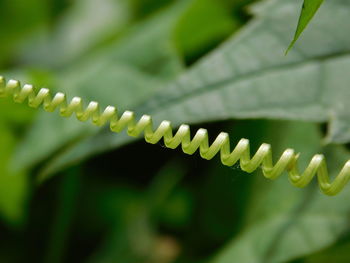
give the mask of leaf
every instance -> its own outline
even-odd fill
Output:
[[[253,7],[256,18],[241,31],[186,72],[164,90],[137,108],[137,112],[152,114],[156,121],[166,119],[171,121],[176,125],[182,123],[198,123],[206,121],[235,118],[260,118],[304,120],[318,122],[330,121],[330,127],[327,139],[332,142],[343,143],[350,140],[350,133],[347,127],[350,122],[345,119],[349,116],[345,110],[350,91],[347,87],[349,80],[350,61],[348,57],[350,36],[342,33],[350,26],[346,21],[350,14],[349,2],[340,0],[328,1],[315,19],[315,24],[291,52],[288,57],[283,56],[283,47],[288,41],[288,32],[299,4],[293,0],[263,2]],[[333,37],[319,39],[325,32],[329,32]]]
[[[63,79],[57,84],[71,91],[77,90],[76,94],[80,94],[86,99],[99,101],[104,105],[111,104],[115,99],[109,94],[114,94],[119,101],[121,106],[127,107],[127,105],[132,105],[141,99],[147,97],[152,90],[161,87],[161,82],[136,70],[131,67],[109,63],[99,64],[95,67],[88,67],[88,69],[80,69],[80,76],[71,76]],[[93,126],[89,123],[82,123],[78,122],[74,119],[64,119],[57,114],[49,114],[42,112],[41,113],[17,151],[15,158],[16,162],[22,166],[28,166],[34,163],[41,161],[68,144],[78,141],[87,136],[97,132],[98,128]],[[118,83],[122,88],[116,89],[115,83]],[[97,93],[95,86],[101,86]],[[102,80],[92,77],[98,75]],[[92,96],[95,92],[99,96]],[[139,96],[134,96],[135,92]],[[33,152],[34,147],[37,151]]]
[[[0,29],[1,33],[0,38],[1,43],[0,48],[0,55],[1,53],[0,62],[2,68],[12,59],[21,45],[27,41],[31,33],[39,27],[43,26],[48,20],[50,9],[50,2],[43,0],[36,0],[32,1],[24,0],[2,0],[0,4],[1,15],[0,20]]]
[[[314,16],[317,11],[323,2],[325,0],[304,0],[304,1],[296,30],[295,35],[287,50],[287,52],[291,49],[300,36],[301,34]]]
[[[347,21],[350,14],[350,2],[342,0],[328,1],[315,19],[315,24],[287,57],[283,56],[283,51],[288,42],[288,32],[290,32],[299,5],[297,1],[292,0],[262,2],[251,9],[256,17],[241,31],[196,64],[167,87],[145,102],[134,108],[138,114],[149,114],[154,117],[155,125],[163,120],[170,120],[174,126],[184,123],[197,123],[235,118],[239,119],[256,118],[299,120],[330,123],[326,141],[341,143],[350,141],[350,116],[346,106],[350,95],[348,84],[350,80],[350,59],[348,55],[350,51],[350,35],[343,33],[350,30],[350,25]],[[89,156],[121,146],[133,140],[122,133],[117,135],[106,129],[95,136],[86,139],[80,144],[68,150],[48,165],[46,172],[52,172],[76,160],[80,160]],[[326,31],[331,37],[323,38]]]
[[[320,251],[320,252],[310,256],[306,257],[304,261],[302,262],[309,263],[325,263],[329,262],[346,263],[348,262],[349,256],[350,242],[345,242],[347,243],[342,243],[330,248]]]
[[[203,52],[203,49],[214,46],[222,41],[226,37],[230,35],[238,26],[238,22],[234,20],[225,7],[214,0],[197,0],[192,2],[189,7],[180,18],[175,29],[175,41],[178,48],[181,52],[185,54],[185,57],[193,57]],[[208,19],[210,16],[210,22]]]
[[[287,43],[288,35],[298,4],[294,0],[285,1],[270,1],[254,7],[256,18],[239,33],[213,52],[203,59],[162,92],[137,109],[139,113],[144,112],[153,114],[156,120],[168,119],[176,124],[183,122],[192,123],[222,119],[235,118],[262,118],[306,120],[310,121],[323,122],[333,118],[339,121],[349,93],[345,83],[348,83],[348,57],[350,38],[342,33],[344,28],[339,29],[339,25],[347,25],[346,20],[350,13],[349,9],[345,8],[348,2],[337,0],[327,3],[315,19],[315,25],[305,37],[295,48],[288,57],[283,56],[283,46]],[[350,139],[350,133],[338,125],[331,124],[329,140],[339,142],[345,142]],[[319,40],[319,36],[325,32],[332,32],[332,38]],[[342,134],[335,136],[336,131]],[[333,23],[329,22],[332,16]]]
[[[21,168],[14,170],[11,164],[16,146],[18,143],[19,139],[23,134],[19,132],[21,130],[32,121],[35,110],[28,110],[28,106],[15,104],[9,99],[2,99],[0,106],[0,217],[4,222],[13,227],[19,227],[25,222],[26,216],[26,203],[28,199],[30,188],[29,175],[26,170]],[[12,71],[6,73],[15,78],[30,79],[30,75],[23,71]]]
[[[172,26],[184,7],[183,1],[163,13],[133,28],[125,37],[85,59],[81,62],[70,67],[56,77],[55,87],[60,87],[60,91],[67,91],[70,95],[77,94],[85,100],[98,101],[103,106],[118,104],[120,110],[124,110],[145,100],[154,92],[164,86],[164,82],[180,71],[182,67],[174,48],[170,40]],[[67,120],[53,114],[41,113],[19,148],[15,157],[17,163],[22,167],[28,167],[41,161],[70,144],[76,143],[83,138],[97,132],[97,128],[88,123],[83,124],[73,119]],[[34,146],[37,150],[33,152]]]
[[[175,1],[173,0],[165,0],[161,1],[155,0],[129,0],[135,14],[138,19],[143,18],[148,16],[153,12],[165,7],[166,6]]]
[[[21,224],[24,220],[25,212],[25,201],[27,197],[28,193],[29,183],[28,178],[26,173],[22,171],[16,172],[11,171],[9,164],[10,164],[10,159],[15,145],[16,139],[13,135],[13,131],[6,126],[4,122],[0,119],[0,191],[0,216],[8,223],[14,226]]]
[[[119,111],[131,108],[148,99],[154,91],[158,90],[165,86],[165,82],[172,78],[181,71],[182,66],[175,48],[173,33],[179,19],[192,2],[184,1],[177,3],[164,11],[133,28],[122,39],[92,55],[80,63],[72,67],[56,79],[60,80],[54,85],[69,94],[77,94],[86,100],[98,101],[105,105],[118,105]],[[22,166],[27,167],[39,162],[48,156],[62,149],[69,144],[74,146],[78,142],[96,132],[94,128],[80,123],[75,120],[63,120],[56,116],[49,116],[44,112],[39,118],[20,147],[16,159]],[[208,38],[217,36],[215,31],[203,31],[199,35],[205,35],[201,44],[206,45]],[[219,25],[223,25],[223,19],[218,16],[212,21],[207,21],[208,25],[219,19]],[[34,146],[39,150],[34,153],[28,154]],[[213,7],[214,3],[210,3],[209,7]],[[225,17],[226,25],[229,19]],[[104,139],[101,145],[105,146]],[[197,47],[201,42],[197,42]],[[199,12],[198,16],[203,14]]]
[[[76,60],[84,54],[91,51],[96,46],[107,39],[117,35],[131,20],[131,11],[126,1],[118,0],[79,0],[73,2],[71,7],[61,16],[53,30],[50,28],[41,29],[26,46],[20,54],[21,59],[31,65],[36,65],[42,67],[61,67],[70,63]]]
[[[338,196],[331,198],[322,195],[317,189],[317,185],[315,184],[304,189],[297,189],[291,186],[286,177],[281,178],[272,184],[265,179],[257,175],[255,186],[250,192],[252,194],[250,204],[246,205],[245,223],[240,232],[215,258],[212,262],[219,263],[224,263],[236,260],[247,263],[254,262],[267,262],[271,263],[286,262],[324,248],[334,243],[344,231],[350,229],[347,223],[350,210],[349,204],[343,201],[350,197],[350,192],[348,188]],[[302,153],[302,161],[301,166],[305,167],[306,163],[315,151],[319,151],[321,138],[315,126],[310,124],[295,123],[285,125],[277,133],[274,126],[271,127],[271,135],[277,143],[276,136],[281,138],[276,150],[281,150],[290,145]],[[331,158],[327,160],[330,165],[330,171],[333,176],[338,172],[339,168],[350,155],[347,151],[340,147],[324,148],[324,150]]]

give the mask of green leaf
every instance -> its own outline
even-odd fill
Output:
[[[30,1],[26,0],[2,0],[0,3],[1,16],[0,17],[0,29],[1,33],[0,38],[1,45],[0,46],[0,64],[2,67],[12,59],[18,50],[30,37],[32,32],[36,31],[38,28],[43,26],[48,21],[49,17],[50,5],[48,1],[42,0],[34,0]]]
[[[325,263],[329,262],[346,263],[349,261],[349,253],[350,245],[349,241],[344,243],[336,244],[336,245],[329,248],[323,250],[319,252],[305,258],[303,262],[308,263]]]
[[[30,65],[34,65],[47,68],[58,67],[69,65],[83,55],[91,51],[107,39],[115,37],[125,26],[129,24],[132,17],[130,8],[126,1],[118,0],[78,0],[73,2],[71,7],[65,12],[62,15],[53,29],[49,27],[41,29],[41,31],[37,32],[37,36],[33,37],[32,41],[27,43],[20,55],[21,59]]]
[[[98,101],[103,106],[119,104],[118,110],[125,110],[140,103],[164,86],[166,80],[172,77],[183,68],[171,40],[171,29],[185,5],[181,2],[157,16],[153,17],[131,29],[123,38],[87,58],[83,61],[70,67],[56,77],[57,81],[53,84],[62,91],[66,91],[72,98],[74,93],[86,100]],[[41,113],[18,150],[15,158],[18,164],[23,167],[31,166],[47,158],[54,153],[61,150],[70,144],[76,143],[83,138],[97,132],[97,128],[88,123],[83,124],[73,119],[63,119],[57,114],[48,115],[47,113]],[[33,152],[34,146],[37,150]]]
[[[13,134],[13,132],[1,119],[0,121],[0,194],[0,215],[5,221],[14,226],[23,223],[25,214],[25,204],[28,193],[28,185],[29,187],[28,175],[22,171],[16,172],[11,171],[10,166],[10,162],[16,141],[16,139]]]
[[[225,7],[219,1],[211,0],[197,0],[192,2],[189,7],[180,18],[175,29],[175,41],[178,48],[186,57],[194,57],[202,52],[209,47],[215,46],[232,33],[238,26],[238,22],[234,20]]]
[[[173,0],[165,0],[161,1],[155,0],[128,0],[133,9],[133,11],[138,19],[146,17],[153,13],[153,12],[165,7],[166,6],[175,1]]]
[[[299,19],[297,27],[294,38],[293,39],[288,48],[287,52],[291,49],[300,36],[301,34],[314,16],[317,11],[323,2],[325,0],[304,0],[304,1]]]
[[[252,196],[250,201],[246,206],[245,222],[241,230],[236,236],[215,258],[212,262],[219,263],[224,263],[236,260],[240,262],[269,262],[273,263],[284,262],[312,253],[333,244],[343,232],[349,229],[347,216],[350,210],[349,204],[342,201],[350,198],[349,188],[334,198],[326,197],[319,192],[316,183],[306,189],[297,189],[291,186],[286,176],[272,183],[260,176],[255,176],[255,186],[250,192]],[[276,126],[271,126],[271,140],[275,141],[277,153],[290,145],[302,153],[301,166],[304,168],[314,152],[320,151],[321,137],[316,127],[312,124],[292,123],[278,126],[280,130],[276,130]],[[333,176],[337,174],[339,169],[345,160],[350,157],[349,153],[340,147],[323,148],[324,153],[331,157],[328,160],[330,172]]]
[[[20,131],[31,122],[36,111],[34,110],[28,110],[27,105],[22,105],[14,104],[12,100],[8,99],[3,99],[0,104],[0,217],[4,222],[13,227],[19,227],[25,222],[27,214],[27,204],[30,188],[29,174],[28,174],[27,170],[21,167],[13,170],[13,158],[16,147],[20,138],[23,134]],[[7,72],[7,75],[11,76],[16,79],[30,79],[29,75],[25,72],[20,70],[16,71]]]
[[[187,1],[177,3],[164,11],[133,28],[121,39],[72,67],[63,74],[57,77],[58,81],[55,86],[70,94],[77,94],[86,100],[98,101],[105,105],[118,105],[118,111],[132,108],[141,103],[151,96],[153,92],[159,90],[165,86],[165,82],[172,78],[175,74],[179,73],[182,67],[180,63],[173,38],[173,32],[180,30],[178,22],[188,7],[199,6]],[[49,116],[45,113],[40,115],[39,119],[34,125],[18,152],[16,159],[21,165],[26,167],[38,162],[69,144],[73,145],[80,140],[96,132],[95,128],[78,122],[74,120],[64,120],[57,116]],[[217,14],[212,21],[200,19],[207,24],[225,25],[224,31],[220,30],[220,36],[227,31],[231,21],[227,15],[223,18]],[[215,30],[205,30],[198,33],[197,37],[203,35],[195,45],[199,47],[201,42],[204,47],[210,39],[218,36]],[[212,9],[216,5],[209,1],[205,8],[201,5],[195,16],[199,17],[206,14],[208,9]],[[39,149],[36,153],[31,153],[31,159],[28,155],[34,145]],[[182,36],[178,36],[176,41],[184,41]],[[223,10],[216,6],[216,10]],[[105,142],[100,144],[105,147]],[[184,25],[182,19],[180,24]]]
[[[288,42],[288,35],[296,17],[299,4],[295,0],[275,1],[262,2],[252,8],[255,19],[220,47],[204,58],[167,87],[145,102],[133,108],[139,114],[151,114],[156,124],[165,119],[171,121],[175,126],[184,123],[197,123],[235,118],[241,119],[256,118],[300,120],[316,122],[330,122],[327,141],[342,143],[350,141],[350,114],[346,107],[350,93],[348,86],[350,82],[350,59],[348,55],[350,51],[350,35],[343,33],[350,30],[350,25],[347,21],[350,13],[350,2],[342,0],[328,1],[315,19],[315,24],[286,58],[283,51]],[[53,171],[67,164],[99,152],[115,148],[133,140],[122,133],[117,135],[106,129],[95,136],[86,139],[80,144],[68,150],[51,163],[46,171]],[[325,31],[333,37],[324,38]]]
[[[100,101],[102,105],[108,105],[117,100],[124,109],[129,105],[133,105],[143,98],[147,97],[152,91],[161,87],[162,82],[131,67],[114,63],[99,63],[94,66],[89,66],[86,68],[80,68],[80,75],[74,74],[59,81],[59,85],[70,91],[76,90],[75,94],[81,94],[84,99]],[[76,142],[87,136],[97,132],[98,128],[91,125],[91,123],[80,123],[73,119],[64,119],[57,114],[49,114],[42,112],[21,144],[16,154],[15,159],[21,166],[28,166],[41,161],[68,144]],[[101,87],[96,91],[96,86]],[[33,153],[33,148],[38,149]],[[97,74],[100,78],[94,78]],[[118,82],[118,86],[114,85]],[[135,92],[138,96],[134,96]]]
[[[3,100],[0,104],[0,216],[7,224],[17,227],[24,223],[26,214],[26,203],[29,193],[29,179],[28,174],[25,170],[21,168],[14,171],[11,166],[12,159],[19,135],[18,129],[29,123],[32,119],[34,111],[28,111],[28,108],[24,105],[15,105],[11,100]],[[24,77],[26,74],[11,73],[15,75]]]

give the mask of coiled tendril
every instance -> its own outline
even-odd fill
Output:
[[[163,139],[165,146],[169,148],[174,149],[181,145],[183,152],[192,155],[199,149],[201,157],[208,160],[212,159],[216,154],[220,152],[221,162],[227,166],[232,166],[238,162],[243,171],[250,173],[261,167],[264,177],[271,179],[276,179],[285,171],[287,171],[291,184],[297,187],[304,187],[309,184],[313,177],[317,175],[319,186],[323,193],[327,195],[334,195],[340,192],[344,187],[350,178],[350,160],[346,162],[342,169],[331,183],[324,155],[318,154],[314,156],[303,173],[299,173],[297,165],[299,154],[296,154],[293,149],[286,149],[274,165],[272,159],[271,145],[265,143],[260,146],[255,155],[251,157],[250,152],[249,140],[245,139],[241,139],[232,151],[231,149],[229,135],[223,132],[219,134],[211,145],[209,145],[208,134],[207,130],[202,128],[197,131],[193,138],[191,138],[189,125],[182,124],[174,135],[170,121],[162,121],[160,125],[154,130],[151,116],[144,115],[137,121],[133,112],[129,111],[125,111],[119,116],[116,108],[112,106],[108,106],[101,112],[98,102],[91,101],[85,109],[81,97],[74,97],[68,104],[65,93],[59,92],[52,96],[47,88],[43,88],[36,92],[33,86],[28,84],[21,86],[18,80],[10,80],[6,83],[5,78],[0,76],[0,97],[7,97],[11,96],[16,103],[23,103],[27,100],[29,107],[36,108],[42,105],[45,111],[52,112],[59,108],[60,115],[64,117],[69,117],[74,113],[79,121],[83,121],[91,120],[94,125],[98,126],[102,126],[109,123],[111,131],[118,133],[126,128],[129,136],[138,137],[142,132],[147,143],[155,144]]]

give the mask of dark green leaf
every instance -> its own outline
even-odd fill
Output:
[[[55,86],[71,95],[76,94],[86,100],[92,100],[100,102],[102,107],[109,105],[118,105],[118,111],[129,109],[145,100],[164,86],[166,80],[172,77],[183,68],[170,38],[173,26],[185,5],[181,2],[162,13],[132,28],[126,36],[79,63],[70,67],[58,75]],[[16,160],[23,166],[31,165],[42,160],[70,143],[76,142],[82,138],[95,133],[98,129],[90,124],[82,124],[73,119],[62,119],[59,115],[41,113],[17,152]],[[32,151],[34,144],[37,151]]]
[[[334,243],[344,231],[348,229],[347,219],[350,207],[344,200],[350,198],[350,192],[347,188],[342,194],[333,198],[326,197],[319,192],[316,184],[310,186],[305,189],[297,189],[291,186],[286,177],[281,178],[273,183],[269,182],[260,176],[255,176],[256,182],[251,192],[251,200],[246,206],[245,224],[234,240],[229,243],[213,262],[218,263],[224,263],[236,260],[247,263],[260,262],[269,262],[273,263],[286,262],[301,256],[317,251]],[[301,167],[305,167],[314,152],[320,151],[321,138],[315,126],[308,124],[295,123],[297,124],[278,125],[279,129],[277,133],[275,127],[271,126],[271,135],[275,144],[280,139],[276,149],[277,153],[288,145],[293,147],[302,153]],[[340,167],[350,154],[342,148],[332,147],[323,150],[329,156],[330,172],[333,176],[337,174]]]
[[[152,114],[156,124],[163,120],[170,120],[175,126],[184,123],[195,123],[234,118],[257,118],[302,120],[316,122],[330,122],[327,141],[341,143],[350,141],[349,114],[346,107],[350,90],[348,86],[350,79],[350,60],[348,54],[350,50],[350,35],[343,32],[350,29],[350,25],[347,21],[350,14],[349,1],[340,0],[328,1],[315,19],[315,24],[287,57],[283,56],[283,51],[288,42],[288,33],[292,28],[292,22],[297,15],[298,3],[293,0],[261,2],[253,7],[256,18],[239,33],[191,68],[170,85],[145,102],[134,108],[138,114]],[[133,140],[124,134],[114,135],[107,129],[73,148],[50,164],[50,170],[52,171],[77,159],[85,158],[93,153],[100,152],[122,145]],[[328,32],[333,37],[323,38],[324,32]]]
[[[325,0],[304,0],[304,1],[299,19],[297,27],[294,38],[290,44],[287,51],[288,52],[293,46],[307,26],[319,8],[323,2]]]
[[[0,118],[0,191],[0,216],[10,224],[17,225],[24,222],[24,218],[26,214],[25,203],[28,196],[29,181],[28,174],[22,171],[12,172],[10,165],[11,158],[16,143],[16,139],[14,136],[12,131],[5,122]]]

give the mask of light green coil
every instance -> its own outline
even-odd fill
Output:
[[[291,184],[297,187],[304,187],[309,184],[313,177],[317,175],[319,186],[322,192],[327,195],[334,195],[340,192],[344,187],[350,178],[350,160],[346,162],[342,169],[331,183],[324,155],[318,154],[314,156],[303,173],[298,172],[297,162],[299,155],[292,149],[286,149],[277,162],[273,165],[271,145],[263,143],[252,158],[250,154],[250,149],[249,140],[245,139],[241,139],[235,147],[231,150],[229,134],[221,132],[210,146],[207,129],[199,129],[191,139],[190,127],[184,124],[179,127],[174,135],[170,121],[162,121],[158,127],[154,130],[151,116],[144,115],[137,121],[133,112],[129,111],[125,111],[119,116],[116,108],[112,106],[107,106],[102,112],[97,102],[90,102],[85,109],[81,97],[75,97],[68,103],[65,94],[59,92],[52,96],[49,90],[45,88],[35,91],[34,87],[28,84],[21,86],[19,81],[13,80],[6,82],[4,78],[0,76],[0,97],[12,97],[16,103],[23,103],[27,101],[29,106],[33,108],[37,108],[42,105],[44,110],[48,112],[52,112],[58,109],[62,117],[70,117],[74,112],[78,121],[84,121],[91,120],[94,125],[98,126],[102,126],[109,123],[111,131],[118,133],[126,128],[129,136],[136,137],[143,133],[145,139],[147,143],[156,144],[163,138],[164,144],[167,148],[175,149],[181,144],[182,151],[187,154],[194,154],[198,149],[202,158],[209,160],[220,152],[221,162],[227,166],[232,166],[239,162],[241,169],[246,172],[251,173],[261,166],[264,177],[271,179],[276,179],[285,171],[287,171]]]

